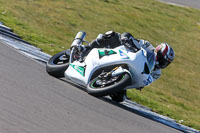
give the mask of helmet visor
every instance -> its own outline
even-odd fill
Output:
[[[169,60],[165,59],[161,52],[158,52],[157,54],[157,58],[159,59],[157,59],[159,63],[159,67],[162,68],[162,69],[167,67],[171,62]]]

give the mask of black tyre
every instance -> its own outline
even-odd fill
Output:
[[[129,85],[131,80],[130,81],[130,77],[128,73],[124,73],[124,74],[113,77],[112,77],[108,80],[103,80],[98,77],[97,77],[90,81],[90,82],[87,87],[87,92],[92,95],[95,96],[99,97],[108,95],[113,93],[118,92],[122,90],[128,85]]]
[[[46,70],[48,74],[57,78],[59,78],[64,77],[64,73],[68,67],[69,65],[69,59],[70,55],[69,57],[70,53],[68,49],[67,51],[63,51],[59,53],[56,54],[49,59],[46,65]]]

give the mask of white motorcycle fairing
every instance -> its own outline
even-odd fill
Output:
[[[153,52],[147,51],[146,50],[142,48],[137,52],[135,53],[128,50],[122,45],[113,49],[103,48],[99,49],[95,48],[90,51],[90,52],[87,56],[84,62],[80,62],[76,60],[70,63],[69,66],[65,72],[65,77],[76,83],[86,87],[91,80],[91,79],[95,72],[99,70],[100,69],[116,65],[117,66],[122,66],[117,70],[116,70],[115,74],[122,72],[128,72],[131,78],[131,84],[126,87],[125,89],[137,88],[146,86],[153,82],[153,77],[152,79],[151,73],[154,67],[155,63],[155,56]],[[123,66],[124,65],[128,66],[125,69]]]

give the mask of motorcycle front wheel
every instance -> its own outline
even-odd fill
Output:
[[[46,65],[46,70],[48,74],[57,78],[59,78],[64,77],[64,73],[68,67],[69,65],[69,60],[70,54],[69,50],[64,50],[66,51],[63,51],[52,56],[48,61]]]
[[[124,73],[124,74],[112,77],[109,77],[111,78],[104,80],[106,79],[102,79],[98,77],[97,77],[90,81],[87,87],[87,92],[92,95],[98,97],[105,96],[111,94],[115,92],[118,92],[122,90],[128,85],[130,84],[131,79],[128,73]]]

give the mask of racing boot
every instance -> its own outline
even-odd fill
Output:
[[[110,94],[111,99],[114,101],[120,103],[118,102],[123,102],[126,98],[127,100],[127,91],[125,90],[121,90],[121,91]]]

